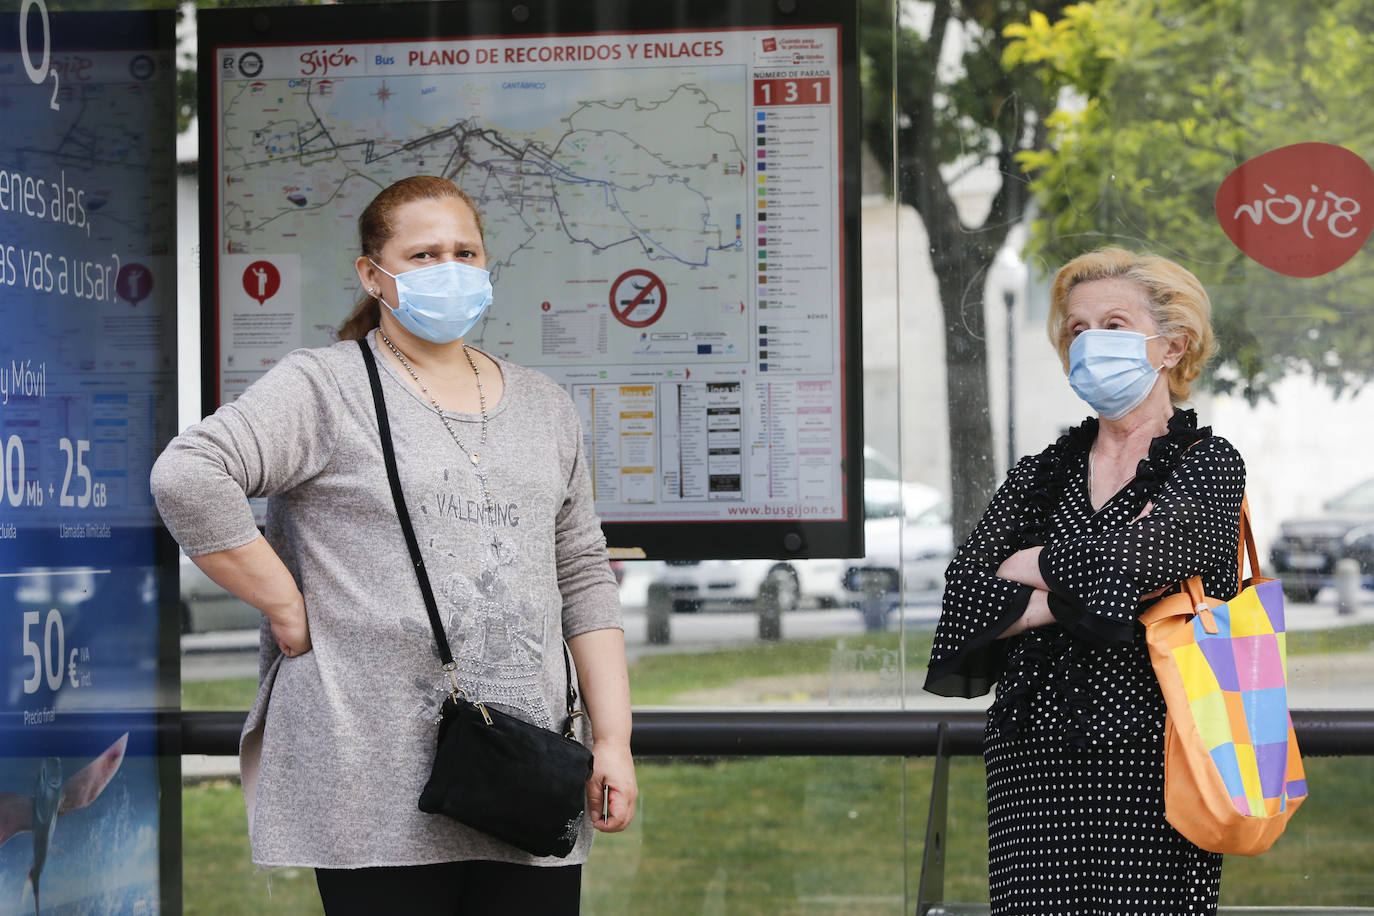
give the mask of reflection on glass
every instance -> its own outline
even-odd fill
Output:
[[[8,906],[43,911],[156,913],[174,894],[175,810],[161,801],[169,789],[155,717],[176,677],[175,657],[162,651],[166,542],[155,519],[147,481],[152,458],[170,433],[175,397],[171,133],[174,83],[171,13],[55,13],[40,1],[5,11],[0,52],[0,319],[0,705],[0,882]]]
[[[736,572],[723,560],[682,568],[627,562],[622,582],[635,702],[640,706],[804,708],[935,707],[939,699],[919,693],[943,571],[955,537],[985,505],[1007,447],[1049,442],[1078,411],[1056,360],[1045,358],[1037,279],[1079,250],[1115,239],[1187,260],[1218,299],[1224,367],[1199,403],[1203,416],[1250,458],[1249,486],[1265,558],[1290,591],[1288,662],[1296,707],[1369,706],[1374,692],[1374,597],[1366,590],[1353,614],[1338,615],[1330,577],[1374,509],[1358,456],[1369,453],[1370,392],[1341,394],[1283,371],[1293,365],[1334,385],[1357,384],[1368,372],[1369,254],[1362,250],[1331,275],[1307,280],[1279,276],[1246,257],[1219,227],[1212,198],[1235,166],[1286,143],[1315,139],[1341,144],[1369,160],[1369,30],[1360,26],[1366,2],[1296,6],[1280,2],[1142,5],[1112,0],[1083,6],[1076,21],[1038,37],[1006,33],[1028,15],[1001,5],[971,6],[944,19],[882,2],[860,3],[873,174],[865,175],[863,229],[865,423],[871,446],[863,462],[871,488],[866,563],[847,562],[817,578],[794,566],[796,606],[781,615],[780,640],[760,641],[757,600],[774,562]],[[900,912],[900,874],[853,860],[844,844],[857,842],[877,863],[902,853],[909,888],[917,884],[928,761],[906,761],[906,836],[884,825],[877,850],[845,829],[869,823],[872,798],[895,810],[903,796],[885,761],[836,761],[872,777],[847,784],[864,805],[853,823],[820,760],[782,761],[784,786],[770,787],[775,761],[646,762],[644,814],[638,832],[598,844],[586,892],[590,912],[653,912],[655,868],[685,912]],[[1374,897],[1364,825],[1353,820],[1373,776],[1363,758],[1307,762],[1314,793],[1272,855],[1227,863],[1221,891],[1226,904],[1364,904]],[[311,875],[273,875],[271,899],[248,863],[239,789],[211,782],[187,789],[187,887],[205,884],[207,900],[245,896],[245,911],[316,912]],[[981,761],[954,760],[947,895],[950,900],[987,900]],[[187,708],[245,709],[257,681],[251,654],[225,648],[188,662]],[[1125,35],[1129,52],[1120,60],[1085,51],[1066,62],[1071,91],[1047,92],[1032,61],[1002,70],[1009,43],[1070,55],[1075,37],[1109,44]],[[209,594],[191,589],[188,628],[197,635],[252,629]],[[681,585],[655,639],[651,585]],[[927,509],[911,497],[899,512],[890,487],[932,488],[941,502]],[[1316,179],[1274,191],[1306,201],[1333,189]],[[225,861],[245,868],[222,885],[207,876]],[[856,880],[824,866],[833,853],[859,871]],[[1271,392],[1275,400],[1251,405],[1239,394],[1249,388]],[[684,824],[713,827],[675,838],[676,807]],[[23,662],[15,684],[31,673],[16,641],[8,663]],[[846,842],[820,846],[831,828]],[[938,531],[944,546],[922,547]],[[1264,218],[1287,214],[1276,202]]]

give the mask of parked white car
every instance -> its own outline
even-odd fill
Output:
[[[821,559],[781,560],[747,559],[689,561],[666,561],[658,571],[656,580],[667,586],[675,612],[694,612],[706,606],[731,604],[752,605],[758,600],[767,583],[772,583],[776,590],[779,607],[783,611],[795,610],[804,603],[814,603],[824,607],[832,607],[839,603],[846,559]]]
[[[931,576],[942,578],[944,565],[948,563],[952,544],[947,505],[938,491],[930,486],[879,477],[866,479],[864,487],[866,557],[861,559],[825,558],[790,560],[743,559],[739,560],[669,561],[654,565],[653,580],[666,584],[676,612],[692,612],[711,605],[754,605],[769,582],[776,587],[780,608],[786,612],[808,604],[826,607],[850,605],[858,607],[862,592],[847,587],[854,569],[895,567],[902,550],[919,552],[906,564],[912,573],[919,573],[919,588],[930,588]]]
[[[949,503],[940,497],[924,506],[910,499],[900,506],[889,487],[865,488],[866,520],[865,525],[866,555],[862,560],[850,561],[843,576],[844,602],[863,612],[866,627],[871,630],[884,629],[891,610],[899,606],[925,603],[938,604],[943,588],[944,574],[954,550]]]

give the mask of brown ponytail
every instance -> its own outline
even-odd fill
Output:
[[[358,302],[348,317],[339,327],[337,333],[337,340],[355,340],[362,339],[372,330],[380,326],[380,302],[369,294],[365,294]]]

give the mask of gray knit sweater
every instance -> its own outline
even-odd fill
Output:
[[[167,526],[189,556],[242,546],[258,535],[246,497],[269,496],[265,533],[304,594],[314,650],[294,659],[281,656],[263,620],[259,689],[240,744],[254,862],[264,866],[363,867],[482,859],[549,865],[584,863],[593,832],[588,822],[571,857],[542,860],[415,806],[432,761],[439,709],[446,682],[389,490],[366,370],[355,341],[293,352],[239,398],[173,440],[152,469],[152,490]],[[490,411],[488,442],[480,453],[495,509],[488,512],[474,471],[428,403],[378,354],[402,485],[464,687],[470,695],[545,727],[559,727],[565,714],[562,639],[621,624],[617,591],[594,510],[576,410],[564,391],[542,374],[499,360],[505,394]],[[477,448],[480,417],[450,413],[463,444]]]

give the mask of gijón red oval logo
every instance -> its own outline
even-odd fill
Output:
[[[1374,229],[1374,171],[1360,156],[1342,147],[1328,143],[1306,142],[1279,148],[1254,157],[1231,172],[1219,187],[1215,200],[1216,215],[1224,232],[1242,252],[1267,268],[1288,276],[1304,278],[1322,275],[1341,267],[1359,251]]]

